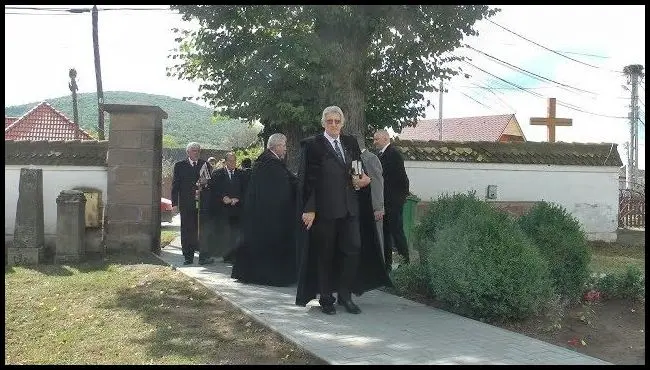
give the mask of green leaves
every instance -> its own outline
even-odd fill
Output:
[[[179,35],[177,55],[181,62],[171,67],[171,74],[181,79],[206,82],[201,88],[204,97],[216,107],[224,107],[228,116],[255,119],[280,127],[291,125],[318,127],[319,112],[326,106],[338,103],[349,118],[346,131],[353,134],[364,135],[377,128],[389,126],[399,132],[403,126],[413,124],[418,116],[422,116],[428,103],[423,99],[424,93],[434,91],[439,78],[449,78],[459,72],[449,64],[460,59],[452,54],[464,37],[475,34],[473,27],[476,21],[492,15],[494,11],[485,6],[417,5],[392,5],[370,6],[364,5],[246,6],[224,5],[174,5],[187,21],[198,21],[200,28],[195,32],[173,30]]]

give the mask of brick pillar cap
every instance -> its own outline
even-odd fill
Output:
[[[167,113],[157,106],[143,105],[121,104],[102,104],[103,110],[109,113],[146,113],[152,113],[157,115],[166,120],[168,117]]]

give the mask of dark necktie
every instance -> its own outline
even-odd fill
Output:
[[[338,143],[338,140],[334,140],[334,148],[337,155],[341,161],[341,162],[345,163],[345,161],[341,150]]]
[[[192,167],[195,167],[196,166],[196,162],[194,161],[192,161]]]

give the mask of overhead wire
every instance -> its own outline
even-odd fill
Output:
[[[541,94],[528,90],[518,85],[508,81],[489,72],[488,72],[481,68],[468,61],[463,61],[473,67],[499,80],[508,84],[516,87],[519,89],[539,98],[546,99]],[[577,106],[559,100],[555,100],[557,104],[573,110],[592,115],[604,117],[609,118],[623,119],[627,119],[627,117],[607,115],[593,112],[587,111]]]
[[[459,91],[461,94],[477,103],[489,109],[493,109],[490,107],[489,107],[481,102],[468,95],[461,91]]]
[[[525,37],[497,23],[493,21],[488,18],[487,21],[501,28],[506,31],[515,35],[520,38],[540,47],[546,50],[563,57],[570,60],[596,69],[600,69],[620,74],[623,74],[623,71],[610,70],[587,63],[570,57],[563,54],[557,51],[540,44]]]
[[[496,61],[511,68],[533,77],[539,80],[550,82],[563,87],[587,93],[594,95],[598,95],[597,93],[579,88],[566,84],[562,83],[540,75],[529,71],[504,61],[487,53],[473,47],[469,45],[464,46],[468,48],[484,55],[491,59]]]
[[[76,13],[87,12],[92,11],[92,8],[75,8],[53,7],[44,7],[22,6],[5,6],[5,10],[22,10],[45,11],[63,12]],[[168,11],[173,9],[167,8],[136,8],[132,7],[110,8],[99,8],[98,6],[98,11],[112,11],[116,10],[121,11],[146,11],[159,10]]]
[[[512,112],[516,112],[516,109],[515,109],[509,104],[495,93],[492,88],[482,86],[475,83],[471,83],[474,85],[479,88],[489,91],[491,93],[501,102],[509,109],[511,109]]]

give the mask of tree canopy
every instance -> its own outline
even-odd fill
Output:
[[[346,116],[345,131],[358,137],[366,137],[377,128],[391,127],[398,133],[406,125],[414,125],[432,103],[424,99],[424,93],[437,91],[437,80],[450,78],[461,71],[458,67],[452,67],[450,62],[462,59],[452,54],[465,36],[476,35],[474,23],[499,11],[484,5],[311,5],[279,6],[275,5],[174,5],[186,21],[199,21],[198,31],[178,30],[178,48],[172,58],[179,61],[168,69],[168,74],[181,79],[201,82],[200,89],[203,98],[222,113],[228,116],[260,121],[265,126],[264,137],[278,130],[286,133],[291,143],[320,129],[320,114],[326,106],[339,105]]]

